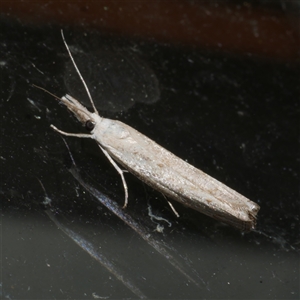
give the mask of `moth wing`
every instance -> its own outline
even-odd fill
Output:
[[[157,190],[179,202],[214,218],[230,224],[243,230],[253,228],[255,224],[256,215],[259,209],[258,205],[222,183],[184,161],[131,127],[119,121],[115,121],[113,128],[107,131],[101,144],[110,154],[115,160],[140,179]]]

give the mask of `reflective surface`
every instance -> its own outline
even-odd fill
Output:
[[[30,86],[38,85],[59,96],[76,93],[80,96],[85,92],[76,78],[60,36],[60,26],[52,23],[34,26],[5,15],[2,19],[1,44],[1,202],[2,298],[15,299],[93,299],[99,297],[107,299],[124,298],[274,298],[297,299],[299,295],[299,150],[297,142],[299,121],[299,65],[291,58],[282,58],[216,50],[187,45],[158,42],[154,39],[132,38],[83,27],[64,28],[66,39],[82,67],[83,76],[88,78],[93,90],[99,78],[99,93],[94,96],[100,113],[106,117],[120,120],[135,128],[175,154],[259,204],[257,231],[245,234],[173,202],[180,219],[175,216],[164,197],[128,174],[126,178],[129,189],[129,207],[122,212],[124,193],[120,178],[93,141],[70,138],[65,139],[76,164],[72,163],[69,152],[60,136],[50,128],[50,123],[67,132],[85,132],[78,122],[54,98]],[[86,59],[91,55],[100,63],[114,68],[95,69],[88,61],[82,63],[82,56]],[[109,107],[102,104],[111,88]],[[131,105],[123,104],[128,97],[135,98]],[[121,55],[127,60],[122,69],[117,68],[122,62]],[[142,101],[148,94],[152,101]]]

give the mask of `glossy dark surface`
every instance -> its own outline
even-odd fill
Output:
[[[296,58],[253,54],[249,51],[241,52],[223,49],[219,50],[187,44],[156,41],[155,39],[109,33],[100,28],[89,29],[85,26],[71,27],[54,22],[36,25],[27,23],[11,15],[3,14],[1,21],[1,163],[1,286],[3,299],[93,299],[99,296],[106,299],[133,298],[144,295],[150,298],[166,298],[299,299],[299,66]],[[257,231],[245,234],[174,202],[180,218],[173,214],[163,196],[149,188],[129,174],[125,174],[129,190],[129,205],[126,211],[119,210],[123,204],[124,194],[120,177],[93,141],[73,138],[65,138],[76,163],[73,167],[68,150],[60,136],[50,128],[50,123],[65,131],[77,133],[87,131],[53,97],[31,86],[38,85],[59,96],[69,93],[89,107],[83,88],[79,83],[61,39],[60,32],[61,27],[88,84],[101,115],[122,121],[138,130],[175,154],[259,204]],[[153,214],[165,218],[168,222],[150,219],[149,204]],[[105,208],[94,196],[100,197],[112,210]],[[116,271],[108,271],[104,261],[116,267]],[[159,234],[157,224],[164,225],[164,232]],[[110,102],[107,107],[104,103],[108,93]],[[283,43],[281,53],[287,52]]]

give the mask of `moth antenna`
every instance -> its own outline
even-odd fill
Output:
[[[34,84],[32,84],[32,86],[41,90],[49,94],[55,98],[60,101],[64,101],[63,100],[62,98],[57,96],[44,88],[41,87]],[[77,109],[86,115],[89,116],[86,112],[87,111],[85,111],[80,108],[76,107]],[[74,108],[74,104],[69,103],[68,106],[68,107],[73,106]],[[96,113],[98,114],[97,110]],[[65,105],[67,104],[65,103],[64,103]]]
[[[79,70],[71,53],[68,44],[66,42],[63,32],[62,28],[61,30],[61,33],[63,41],[70,57],[75,68],[77,73],[79,76],[84,86],[89,98],[90,102],[92,105],[94,112],[98,114],[99,116],[99,114],[94,104],[94,102],[91,96],[90,92],[86,83],[82,76],[80,71]]]
[[[34,84],[32,84],[32,86],[41,90],[49,94],[58,100],[61,101],[61,97],[59,97],[49,91],[44,88],[41,87]]]

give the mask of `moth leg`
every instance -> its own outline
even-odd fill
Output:
[[[122,180],[125,193],[125,201],[123,207],[123,209],[127,207],[128,201],[128,188],[123,174],[124,172],[124,171],[120,169],[120,168],[111,157],[105,149],[104,149],[99,145],[100,148],[103,152],[110,162],[114,167],[120,175]]]
[[[177,218],[180,217],[180,216],[176,210],[175,209],[171,202],[167,201],[171,209]]]
[[[168,201],[166,196],[162,193],[162,194],[166,200],[174,214],[175,214],[176,217],[180,217],[180,216],[174,207],[171,202]]]
[[[50,125],[51,129],[52,128],[56,131],[63,135],[68,136],[83,138],[91,138],[91,135],[89,134],[84,134],[78,133],[80,134],[72,133],[68,133],[60,130],[56,127],[54,125]]]

